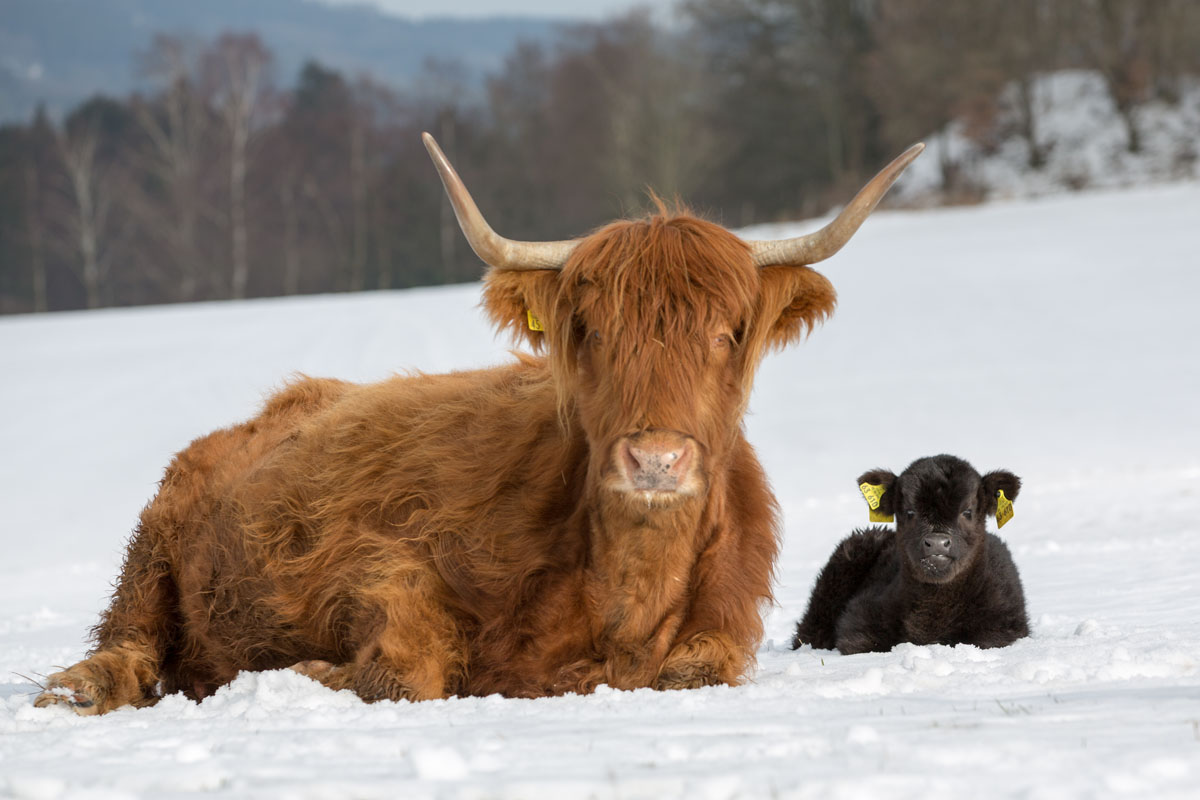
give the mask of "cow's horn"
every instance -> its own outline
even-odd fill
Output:
[[[760,267],[775,265],[804,265],[816,263],[832,256],[847,243],[903,171],[925,149],[922,142],[910,147],[867,183],[834,220],[818,231],[807,235],[784,240],[749,242],[754,263]]]
[[[510,270],[561,269],[578,241],[525,242],[507,239],[496,234],[486,221],[460,178],[432,136],[427,132],[422,134],[423,141],[439,173],[461,228],[474,252],[486,263],[496,268]]]

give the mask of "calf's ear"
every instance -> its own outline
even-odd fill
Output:
[[[874,509],[884,516],[893,516],[896,510],[894,485],[897,476],[889,470],[875,469],[864,473],[858,477],[857,483],[860,487],[864,484],[883,487],[883,492],[879,499],[879,509]]]
[[[484,279],[483,306],[498,330],[510,333],[515,340],[525,342],[535,350],[542,350],[547,343],[546,336],[553,336],[566,321],[561,320],[557,309],[559,272],[552,270],[533,270],[521,271],[490,268]]]
[[[1004,470],[996,470],[982,476],[979,501],[980,509],[984,514],[991,515],[995,513],[997,506],[998,492],[1003,491],[1006,498],[1012,502],[1016,499],[1020,491],[1021,483],[1019,477],[1012,473]]]

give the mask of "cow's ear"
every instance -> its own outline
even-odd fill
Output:
[[[554,331],[560,322],[557,311],[559,272],[552,270],[503,270],[490,268],[484,279],[483,306],[498,330],[510,333],[517,342],[524,341],[536,351],[545,347],[547,333]]]
[[[809,267],[783,266],[763,267],[760,274],[760,302],[758,312],[758,324],[762,329],[760,335],[766,349],[778,349],[799,340],[832,313],[836,303],[836,293],[831,283],[822,275]]]
[[[893,516],[896,511],[895,499],[896,495],[894,488],[897,476],[890,471],[882,469],[876,469],[864,473],[858,477],[857,483],[861,488],[864,483],[870,486],[883,486],[883,491],[879,498],[879,506],[877,510],[881,516]]]
[[[1021,485],[1019,477],[1009,471],[997,470],[988,473],[982,477],[980,490],[979,505],[984,514],[990,515],[995,514],[997,506],[998,492],[1003,491],[1005,496],[1009,501],[1013,501],[1017,498]]]

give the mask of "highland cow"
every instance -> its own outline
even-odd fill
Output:
[[[589,691],[600,685],[670,689],[737,683],[754,658],[777,549],[777,506],[741,424],[757,364],[766,352],[795,341],[831,313],[836,295],[827,279],[807,266],[839,251],[921,147],[913,147],[872,180],[833,222],[815,233],[785,241],[747,242],[715,224],[681,213],[613,223],[580,240],[532,243],[504,239],[493,232],[432,137],[424,137],[467,239],[487,265],[483,304],[494,322],[545,355],[522,355],[508,365],[468,372],[397,377],[370,386],[304,378],[278,392],[252,420],[199,438],[174,458],[133,534],[110,607],[101,617],[88,658],[52,676],[35,705],[62,704],[82,715],[153,703],[161,693],[179,691],[200,699],[243,671],[290,667],[334,689],[351,689],[367,701],[491,694],[531,697]]]
[[[896,530],[875,526],[855,531],[839,544],[817,578],[806,612],[797,627],[792,648],[807,644],[820,649],[836,649],[845,654],[889,650],[898,643],[954,645],[965,642],[982,648],[1001,647],[1029,634],[1022,585],[1008,548],[1000,538],[986,531],[986,517],[1001,509],[1001,521],[1020,490],[1020,479],[1008,471],[993,471],[981,477],[966,461],[947,454],[918,459],[898,476],[884,469],[868,472],[858,478],[859,486],[876,487],[877,513],[896,519]]]

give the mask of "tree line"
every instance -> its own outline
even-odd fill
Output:
[[[56,121],[39,111],[29,123],[0,127],[0,313],[409,287],[478,279],[482,269],[463,239],[418,137],[422,129],[434,133],[497,231],[517,239],[563,239],[646,208],[649,189],[731,226],[817,214],[845,198],[901,148],[959,118],[982,143],[995,136],[999,97],[1016,98],[1015,133],[1027,140],[1030,170],[1044,162],[1031,83],[1039,73],[1072,66],[1101,73],[1126,129],[1129,150],[1142,147],[1135,110],[1146,101],[1178,102],[1185,83],[1200,74],[1200,4],[1186,0],[683,0],[679,24],[661,26],[647,11],[563,29],[556,42],[519,44],[482,87],[468,83],[466,70],[452,60],[429,62],[417,84],[402,91],[310,61],[289,88],[275,84],[269,47],[254,34],[230,33],[199,44],[163,34],[152,38],[136,66],[152,90],[125,98],[93,97]],[[956,165],[937,154],[947,195],[954,196]]]

